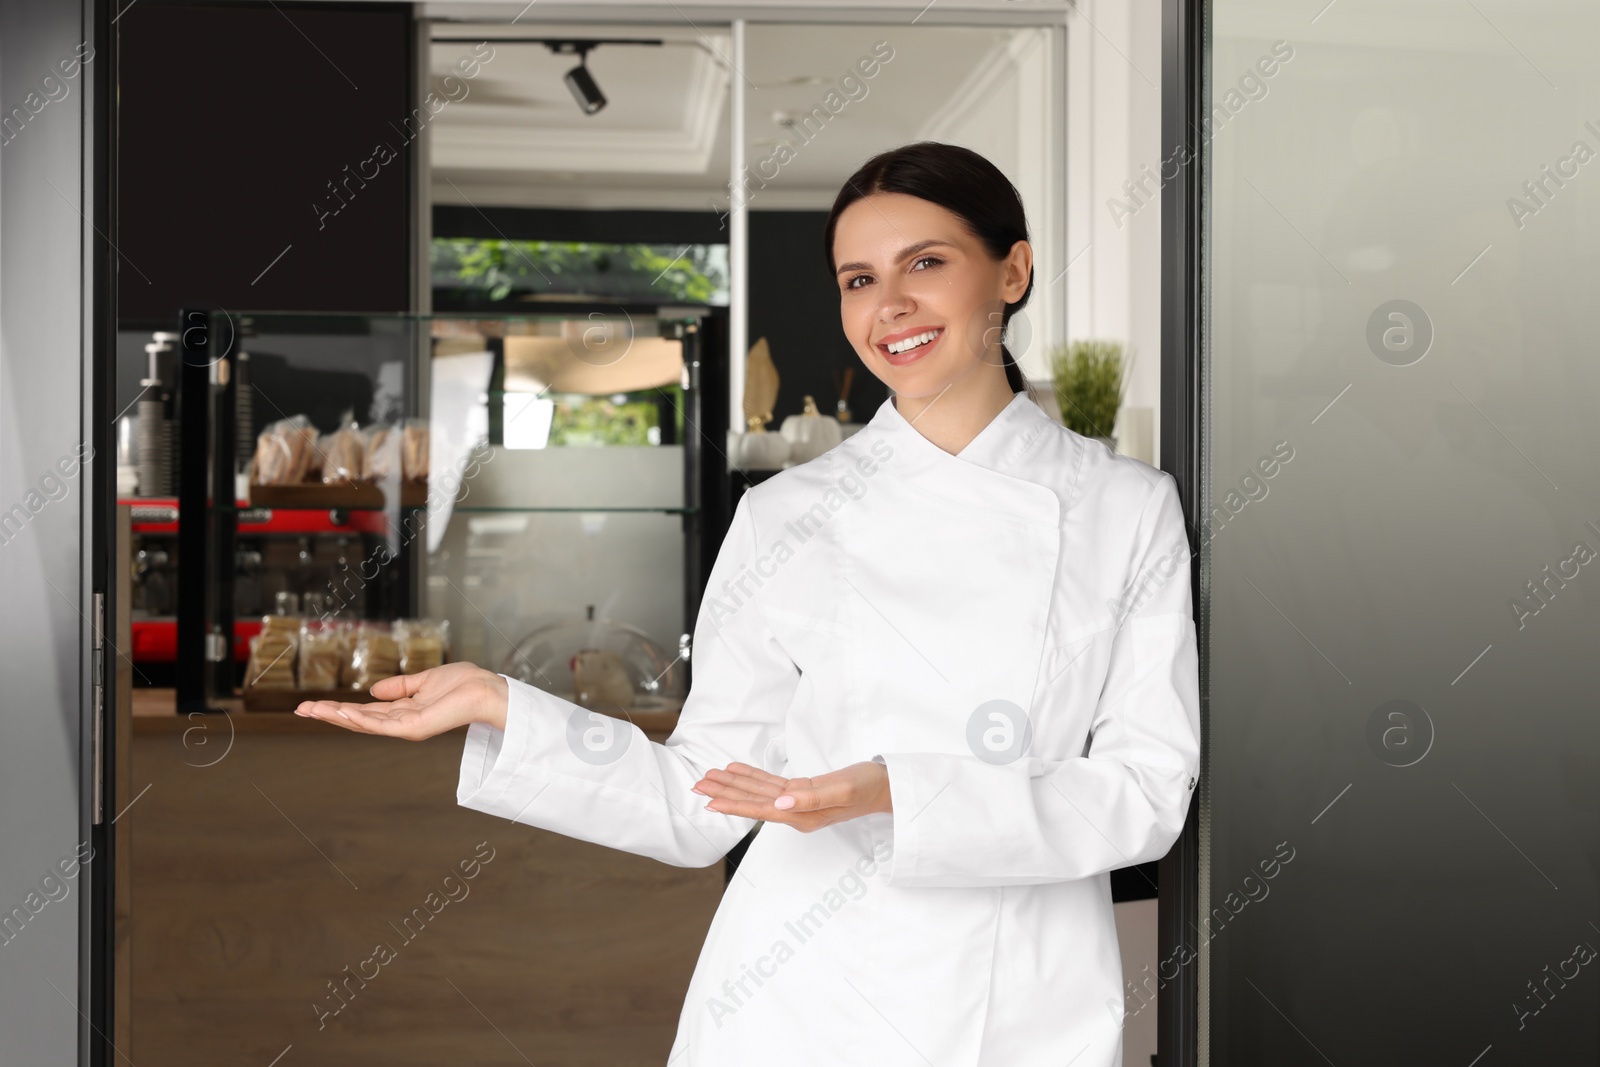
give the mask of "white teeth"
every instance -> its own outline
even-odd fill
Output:
[[[899,354],[919,345],[927,342],[937,337],[940,331],[936,329],[887,345],[887,349],[892,354]]]

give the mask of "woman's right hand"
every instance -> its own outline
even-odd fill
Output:
[[[470,663],[459,662],[446,664],[410,675],[397,675],[380,680],[370,688],[374,702],[360,703],[323,700],[301,702],[295,714],[320,719],[356,732],[418,740],[422,740],[474,722],[483,722],[504,730],[508,701],[508,685],[503,677]]]

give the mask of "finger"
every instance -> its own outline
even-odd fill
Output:
[[[295,710],[295,714],[305,717],[324,718],[331,712],[333,707],[337,702],[325,700],[307,700],[300,703]]]
[[[354,718],[342,711],[336,702],[318,701],[302,705],[306,710],[296,712],[306,717],[313,718],[357,733],[376,733],[369,724]]]
[[[708,770],[705,780],[731,786],[753,794],[768,798],[775,797],[783,792],[784,782],[781,778],[774,782],[746,774],[740,774],[716,768]]]
[[[711,772],[697,784],[696,791],[706,796],[725,795],[723,791],[732,791],[740,795],[759,800],[770,801],[782,792],[777,786],[771,786],[752,778],[727,774],[720,771]]]
[[[771,802],[773,796],[749,791],[732,784],[724,783],[707,779],[698,791],[703,795],[713,799],[725,799],[763,803]]]
[[[728,765],[727,770],[736,773],[755,777],[781,788],[787,780],[765,770],[740,762],[733,762]]]
[[[358,705],[354,703],[324,699],[304,702],[297,710],[297,714],[302,714],[331,721],[337,718],[348,718],[340,713],[357,706],[366,711],[374,711],[381,707],[387,708],[388,704],[368,704]]]
[[[706,806],[707,810],[734,816],[774,822],[788,822],[791,818],[787,812],[775,810],[769,800],[755,801],[717,798],[710,801]]]
[[[723,814],[790,826],[804,833],[810,833],[839,821],[840,817],[835,814],[800,813],[796,814],[775,810],[768,804],[734,801],[716,801],[709,808]]]
[[[429,671],[423,671],[413,674],[400,674],[381,679],[368,688],[371,695],[381,701],[392,701],[415,695],[417,691],[425,685],[429,677]]]
[[[307,715],[358,732],[393,736],[398,733],[397,717],[408,709],[398,708],[392,703],[371,702],[367,703],[343,702],[328,700],[317,700],[302,705]]]

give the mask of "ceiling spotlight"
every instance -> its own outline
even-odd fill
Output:
[[[564,80],[585,115],[593,115],[606,106],[607,100],[586,65],[586,53],[602,44],[647,46],[661,47],[665,42],[661,39],[609,38],[579,39],[509,36],[487,38],[489,42],[526,45],[542,44],[554,54],[578,55],[580,64],[564,74]],[[439,36],[431,38],[434,43],[452,42],[481,43],[484,38]]]
[[[564,80],[584,115],[593,115],[606,106],[607,100],[586,65],[587,53],[601,43],[606,43],[600,40],[543,40],[544,44],[555,54],[576,54],[579,58],[579,64],[564,75]]]
[[[564,80],[573,94],[582,111],[587,115],[592,115],[604,107],[607,101],[585,64],[581,63],[565,74]]]

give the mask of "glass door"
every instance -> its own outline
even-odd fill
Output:
[[[1599,657],[1600,554],[1600,361],[1594,359],[1596,251],[1600,230],[1598,9],[1568,3],[1333,3],[1291,7],[1220,0],[1211,5],[1207,112],[1195,134],[1210,155],[1205,244],[1204,489],[1199,510],[1209,642],[1208,755],[1202,783],[1202,898],[1195,936],[1202,947],[1202,1064],[1594,1063],[1600,1055],[1600,791]]]

